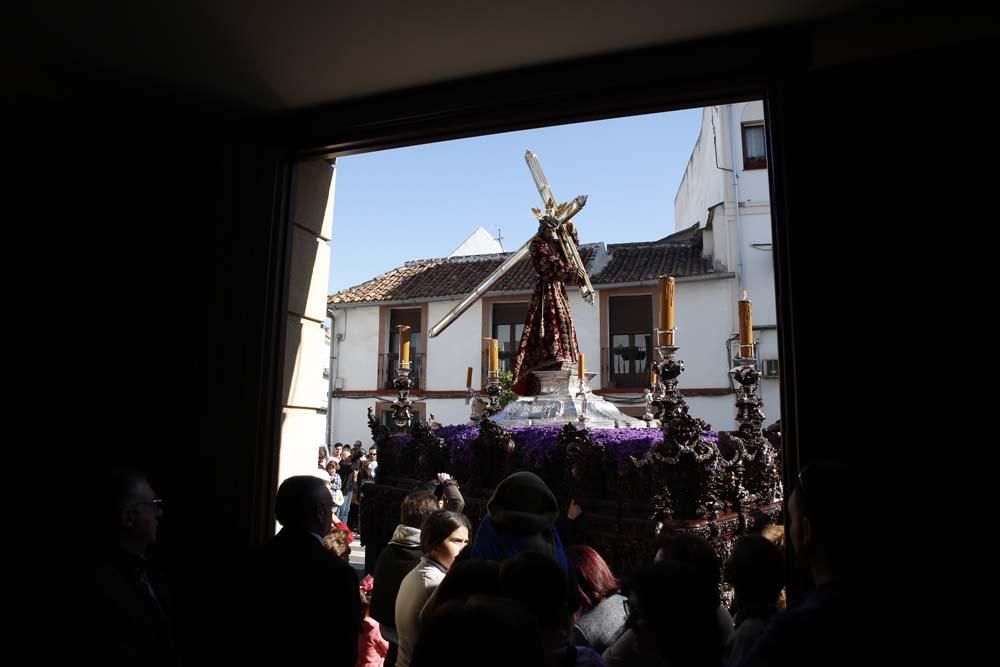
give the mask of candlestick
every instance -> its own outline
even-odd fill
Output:
[[[750,357],[754,356],[753,343],[752,318],[752,303],[748,297],[746,291],[743,291],[743,297],[739,302],[739,355],[742,357]]]
[[[410,361],[410,344],[409,333],[411,328],[406,325],[398,325],[400,342],[400,364],[405,367],[409,367]]]
[[[484,338],[484,341],[488,343],[489,347],[489,372],[497,372],[499,365],[499,356],[498,339],[488,338]]]
[[[673,330],[675,327],[675,312],[674,308],[675,296],[675,279],[671,276],[659,276],[660,301],[659,328],[661,331],[661,339],[658,344],[670,345],[674,344]]]

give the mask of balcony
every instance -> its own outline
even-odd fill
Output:
[[[649,387],[649,376],[651,361],[649,351],[643,346],[627,346],[603,347],[601,354],[601,377],[605,378],[606,388],[611,389],[632,389],[639,390]]]
[[[517,353],[517,348],[510,350],[500,350],[498,356],[499,370],[512,372],[515,364]],[[481,360],[480,375],[473,378],[473,385],[478,386],[482,385],[481,388],[485,388],[485,381],[488,376],[489,362],[489,354],[488,350],[483,350],[481,354]]]
[[[377,386],[381,389],[394,389],[393,382],[398,373],[398,355],[394,353],[384,353],[379,355]],[[411,354],[411,367],[409,376],[412,381],[411,390],[418,390],[422,388],[422,383],[425,372],[425,353]]]

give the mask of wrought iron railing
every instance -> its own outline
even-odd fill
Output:
[[[378,382],[377,386],[381,389],[393,389],[393,383],[398,371],[398,355],[394,353],[383,353],[379,355],[378,372]],[[411,354],[411,368],[409,376],[412,381],[411,390],[422,388],[422,383],[425,372],[425,353]]]
[[[602,347],[601,370],[602,378],[607,378],[606,387],[610,389],[637,389],[649,387],[649,374],[651,366],[650,350],[643,347],[633,346]]]

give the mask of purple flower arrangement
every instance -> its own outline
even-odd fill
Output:
[[[664,434],[658,429],[648,429],[618,428],[620,429],[596,429],[590,432],[591,439],[597,445],[604,447],[614,458],[620,471],[624,471],[630,461],[630,456],[640,460],[654,446],[662,442]]]
[[[625,471],[632,456],[640,460],[653,446],[663,442],[663,433],[658,429],[628,428],[588,430],[594,444],[602,447],[613,456],[620,471]],[[511,428],[521,459],[532,466],[542,467],[556,446],[563,425],[537,425]],[[471,464],[471,443],[479,436],[479,426],[474,424],[443,425],[434,432],[436,436],[445,440],[449,448],[449,460],[464,465]],[[401,451],[412,446],[415,439],[411,434],[393,436],[389,441]],[[718,432],[705,430],[703,437],[714,444],[718,444]]]
[[[514,435],[516,446],[520,453],[522,459],[525,463],[538,467],[544,465],[546,459],[555,448],[562,425],[542,425],[535,426],[516,427],[509,429]]]
[[[479,426],[474,424],[444,425],[435,431],[436,436],[445,440],[449,447],[449,460],[467,465],[471,463],[471,454],[470,443],[479,436]]]

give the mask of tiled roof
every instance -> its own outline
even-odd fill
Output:
[[[415,260],[361,284],[328,296],[328,304],[336,304],[415,300],[446,297],[462,297],[470,292],[511,254],[498,254]],[[700,258],[700,247],[690,243],[645,242],[609,245],[603,261],[596,261],[599,255],[605,255],[603,244],[597,243],[581,245],[579,253],[590,271],[603,265],[590,279],[596,284],[654,279],[660,274],[689,275],[712,272],[712,260]],[[501,278],[489,291],[519,291],[534,289],[536,276],[529,257],[521,261]]]
[[[701,243],[683,242],[657,242],[613,244],[606,247],[611,260],[599,274],[591,276],[591,282],[595,285],[626,283],[654,280],[661,275],[686,276],[707,274],[713,272],[713,257],[702,257]]]
[[[700,223],[695,223],[689,227],[660,239],[654,243],[676,242],[694,241],[700,237]],[[709,220],[711,220],[712,211],[709,211]]]

